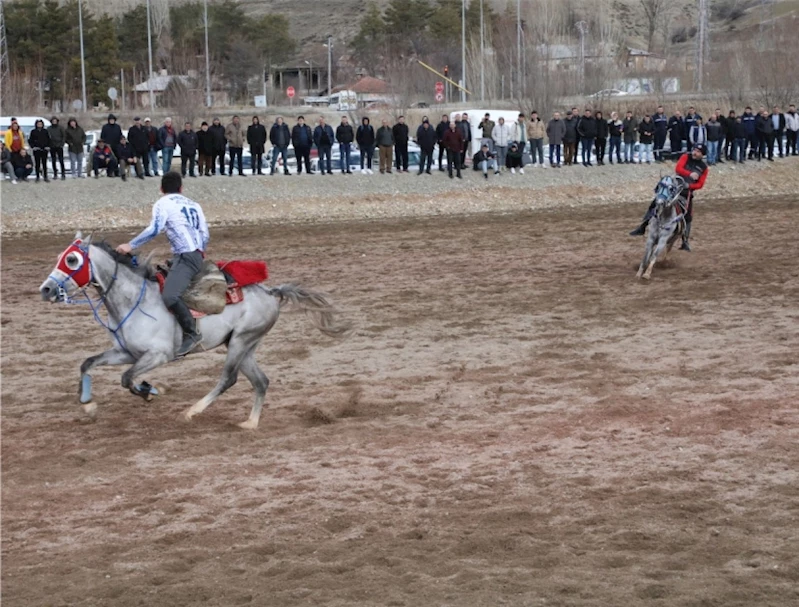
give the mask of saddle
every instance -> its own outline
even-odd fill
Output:
[[[194,317],[198,318],[211,314],[221,313],[227,305],[241,303],[244,299],[243,287],[265,281],[269,277],[266,262],[255,260],[218,261],[206,260],[201,271],[192,281],[182,298],[191,310]],[[159,284],[159,288],[162,292],[170,269],[170,261],[156,267],[155,279]]]

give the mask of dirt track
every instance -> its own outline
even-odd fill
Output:
[[[777,200],[702,204],[695,225],[695,253],[679,253],[646,284],[633,278],[644,243],[626,236],[640,209],[592,209],[308,227],[269,227],[214,234],[214,256],[269,257],[273,283],[297,280],[330,293],[357,328],[346,341],[323,337],[300,315],[285,313],[258,354],[272,382],[258,432],[235,428],[249,413],[252,392],[244,379],[189,426],[178,415],[214,385],[224,353],[207,353],[162,369],[145,379],[167,385],[168,393],[149,406],[118,388],[119,368],[94,372],[98,423],[81,422],[76,394],[79,362],[109,343],[86,310],[38,303],[36,290],[67,243],[43,237],[4,241],[2,310],[3,480],[3,603],[16,606],[243,605],[427,606],[554,605],[780,606],[799,603],[799,273],[796,266],[797,200]]]

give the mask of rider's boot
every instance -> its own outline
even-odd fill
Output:
[[[202,343],[202,335],[196,330],[196,322],[191,313],[190,309],[182,300],[178,300],[170,309],[174,315],[176,320],[182,329],[184,334],[182,343],[175,354],[176,358],[182,357],[188,354],[196,347]]]
[[[692,225],[689,221],[686,225],[685,231],[682,236],[682,243],[680,249],[688,252],[692,252],[689,246],[689,239]]]
[[[640,225],[629,233],[630,236],[640,236],[644,235],[648,224],[653,215],[655,204],[653,200],[644,216]]]

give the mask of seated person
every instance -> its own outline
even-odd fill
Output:
[[[14,167],[12,163],[12,157],[10,152],[5,145],[4,141],[0,140],[0,168],[3,174],[7,175],[7,178],[12,180],[12,184],[17,182]]]
[[[118,167],[118,162],[112,150],[102,139],[98,139],[97,143],[93,151],[92,160],[95,178],[99,178],[99,169],[106,169],[108,177],[114,177]]]
[[[506,155],[506,166],[510,171],[511,173],[515,173],[518,167],[520,174],[524,174],[523,166],[523,156],[522,151],[517,143],[513,141]]]
[[[126,181],[129,166],[133,166],[136,172],[136,176],[140,179],[144,179],[142,168],[141,159],[137,157],[136,153],[132,146],[124,136],[120,140],[118,151],[119,155],[119,162],[122,180]]]
[[[491,152],[487,143],[483,143],[479,152],[473,156],[473,166],[475,170],[482,170],[485,178],[488,179],[488,174],[489,168],[493,167],[495,174],[499,174],[499,168],[497,162],[495,153]]]
[[[33,160],[26,148],[22,148],[18,154],[12,154],[12,163],[17,180],[27,181],[28,176],[33,172]]]

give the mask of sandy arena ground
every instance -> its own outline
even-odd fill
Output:
[[[695,223],[694,253],[678,253],[645,284],[634,279],[644,242],[625,235],[639,217],[641,205],[301,226],[266,226],[214,231],[214,256],[268,257],[273,283],[296,281],[329,292],[356,329],[341,341],[318,334],[302,315],[285,312],[258,355],[272,381],[259,431],[237,429],[250,411],[252,392],[244,378],[192,424],[181,422],[178,415],[216,383],[224,353],[205,353],[161,369],[144,378],[167,386],[168,393],[149,405],[119,388],[120,368],[94,371],[98,422],[84,423],[76,398],[79,363],[109,345],[87,308],[41,304],[36,290],[70,239],[39,236],[4,239],[2,251],[3,541],[2,599],[8,606],[438,606],[786,606],[799,604],[799,277],[796,263],[797,197],[704,202]]]

